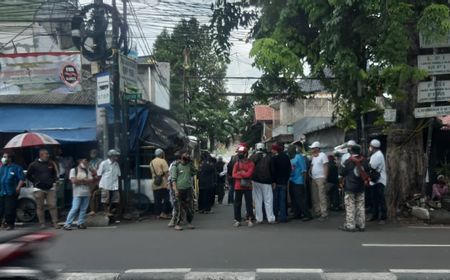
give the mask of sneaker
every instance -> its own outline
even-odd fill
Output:
[[[381,220],[377,223],[380,225],[385,225],[386,223],[386,221],[385,220]]]
[[[248,222],[248,227],[253,227],[254,225],[252,221],[250,219]]]
[[[61,229],[61,226],[57,223],[53,223],[53,227],[56,229]]]
[[[175,226],[175,222],[172,220],[168,223],[168,227],[174,227]]]
[[[178,231],[182,231],[183,229],[181,226],[177,225],[173,228]]]
[[[188,223],[187,228],[192,230],[195,229],[195,226],[191,224],[189,224]]]
[[[327,217],[321,217],[317,220],[320,222],[323,222],[327,220],[329,218]]]
[[[268,222],[268,224],[273,225],[278,224],[278,222],[276,221],[270,221],[272,222]]]
[[[65,225],[64,224],[63,229],[67,231],[71,231],[72,229],[73,228],[69,225]]]
[[[356,226],[356,230],[360,232],[365,232],[365,228],[357,227]]]
[[[312,217],[305,217],[301,220],[304,222],[311,221],[312,219]]]
[[[235,227],[240,227],[241,225],[242,224],[238,221],[237,221],[232,225]]]
[[[93,211],[90,212],[86,215],[91,216],[93,216],[97,213]]]
[[[10,231],[14,230],[14,226],[7,226],[6,231]]]
[[[338,229],[342,231],[351,232],[356,232],[357,229],[355,228],[349,228],[345,226],[340,226]]]
[[[88,228],[84,225],[84,224],[80,224],[79,226],[78,224],[78,229],[79,229],[83,230]]]

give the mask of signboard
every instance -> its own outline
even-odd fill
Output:
[[[33,53],[11,54],[0,54],[0,95],[35,94],[60,93],[60,94],[73,93],[81,91],[80,78],[81,80],[81,58],[79,52],[62,52],[58,53]]]
[[[102,74],[97,76],[97,105],[101,105],[110,104],[111,100],[110,78],[109,74]]]
[[[436,55],[419,55],[418,58],[418,68],[427,71],[429,75],[435,75],[450,74],[450,54],[438,54]]]
[[[420,47],[423,48],[441,48],[450,47],[450,32],[446,37],[446,38],[441,41],[435,41],[425,40],[424,36],[421,35],[423,34],[419,34],[420,43]]]
[[[138,66],[136,61],[124,55],[120,55],[119,60],[119,64],[120,86],[120,91],[126,93],[132,93],[132,91],[138,89]]]
[[[396,113],[397,113],[396,109],[385,109],[384,114],[384,120],[387,122],[395,122],[396,120]]]
[[[435,107],[428,107],[416,108],[414,112],[415,118],[427,118],[439,116],[448,115],[450,114],[450,106],[439,106]]]
[[[418,98],[417,102],[420,103],[435,102],[450,101],[450,81],[437,81],[435,82],[423,82],[419,83],[418,88]]]

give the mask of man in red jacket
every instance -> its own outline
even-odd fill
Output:
[[[235,221],[234,226],[238,228],[241,224],[242,216],[241,218],[242,199],[243,195],[245,198],[247,223],[250,228],[254,225],[252,221],[254,217],[253,213],[253,209],[252,188],[252,184],[251,180],[255,167],[254,162],[248,159],[248,148],[242,144],[237,150],[238,160],[234,165],[233,170],[232,176],[234,180],[235,193],[234,210],[234,215]]]

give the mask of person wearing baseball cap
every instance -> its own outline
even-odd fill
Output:
[[[357,145],[356,141],[352,140],[350,140],[346,143],[347,151],[346,153],[342,155],[341,159],[341,163],[342,167],[346,166],[343,164],[345,163],[347,159],[349,159],[351,155],[350,151],[353,146]]]
[[[320,148],[321,146],[320,142],[317,141],[312,143],[310,147],[312,150],[312,161],[310,170],[310,174],[312,179],[312,188],[311,190],[312,194],[313,208],[315,216],[320,216],[319,220],[322,221],[326,220],[328,217],[328,203],[326,186],[326,182],[328,175],[328,158],[325,153],[321,152]]]
[[[374,221],[379,220],[379,224],[385,224],[387,216],[387,210],[385,196],[385,188],[387,183],[387,179],[385,159],[383,154],[381,150],[381,143],[378,139],[373,139],[370,143],[369,149],[370,155],[370,159],[369,163],[371,168],[379,175],[375,182],[372,178],[370,184],[372,188],[370,188],[372,200],[372,216],[368,221]]]

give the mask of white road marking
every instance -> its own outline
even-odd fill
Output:
[[[257,274],[258,273],[275,273],[273,274],[280,273],[321,273],[325,272],[321,269],[304,269],[286,268],[260,268],[256,269]]]
[[[187,273],[191,272],[191,268],[164,268],[162,269],[134,269],[126,270],[125,273],[141,274],[154,273]]]
[[[450,226],[408,226],[408,228],[415,229],[441,229],[450,230]]]
[[[363,247],[450,247],[450,244],[362,244]]]
[[[190,272],[185,275],[184,280],[255,280],[256,278],[256,273],[254,272]]]
[[[440,274],[450,274],[450,270],[448,269],[390,269],[389,271],[393,273],[410,273],[415,274],[415,273],[419,274],[423,273],[430,274],[435,274],[433,273]]]
[[[325,278],[325,279],[330,280],[397,280],[397,278],[394,274],[388,273],[326,273]]]
[[[88,227],[88,229],[115,229],[118,227],[116,226],[107,226],[103,227]]]
[[[59,275],[57,279],[60,280],[81,280],[79,279],[88,280],[115,280],[119,278],[120,274],[118,273],[63,273]]]

